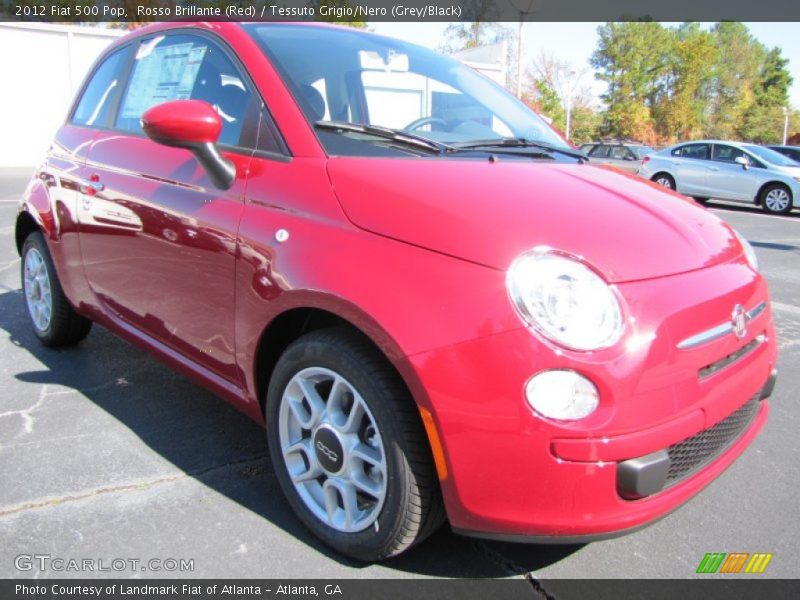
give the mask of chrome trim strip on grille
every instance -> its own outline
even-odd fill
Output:
[[[726,322],[685,339],[678,343],[677,347],[681,350],[691,349],[723,337],[726,335],[733,333],[733,323]],[[748,322],[753,320],[766,310],[767,306],[767,301],[761,303],[746,313],[746,317]]]
[[[762,333],[757,336],[747,344],[736,351],[723,358],[700,369],[698,373],[698,378],[702,380],[731,365],[749,354],[766,341],[766,335]]]

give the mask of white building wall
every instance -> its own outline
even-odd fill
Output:
[[[100,53],[123,32],[85,27],[50,24],[32,24],[0,23],[0,79],[2,85],[0,93],[0,167],[37,166],[42,159],[58,127],[63,123],[71,103],[85,76]]]

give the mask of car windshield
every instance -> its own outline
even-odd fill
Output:
[[[798,166],[798,162],[772,149],[756,145],[744,145],[745,149],[750,152],[761,158],[767,162],[777,166],[791,166],[796,167]]]
[[[412,44],[351,29],[296,25],[252,24],[245,26],[282,75],[308,120],[313,123],[324,121],[349,123],[390,128],[446,144],[514,138],[541,142],[568,149],[564,140],[541,118],[499,85],[460,62]],[[323,144],[330,150],[326,142],[333,129],[327,127],[317,132]],[[366,139],[350,129],[336,132],[351,135],[365,142],[382,141],[376,138]]]

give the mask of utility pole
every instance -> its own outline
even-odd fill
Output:
[[[523,26],[526,16],[532,14],[535,10],[534,5],[540,0],[511,0],[511,4],[519,11],[519,20],[517,42],[517,69],[516,94],[517,98],[522,98],[523,57]]]
[[[574,70],[570,70],[568,73],[565,104],[566,104],[566,113],[565,136],[568,142],[570,140],[571,124],[571,110],[573,86],[573,79],[578,73]]]
[[[787,106],[783,106],[784,120],[784,124],[782,145],[787,145],[788,137],[789,122],[790,112]]]
[[[523,40],[522,36],[524,12],[520,10],[520,17],[518,29],[517,48],[517,65],[516,88],[516,97],[522,99],[522,68],[523,46]]]

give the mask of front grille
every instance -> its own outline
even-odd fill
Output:
[[[754,338],[753,340],[738,350],[719,360],[704,367],[699,370],[698,375],[699,379],[702,380],[712,375],[739,360],[754,350],[766,341],[766,335],[763,333]]]
[[[752,422],[760,407],[760,393],[737,410],[715,425],[695,435],[669,447],[667,451],[670,459],[670,464],[666,481],[665,488],[675,484],[695,473],[711,462],[733,444]]]

